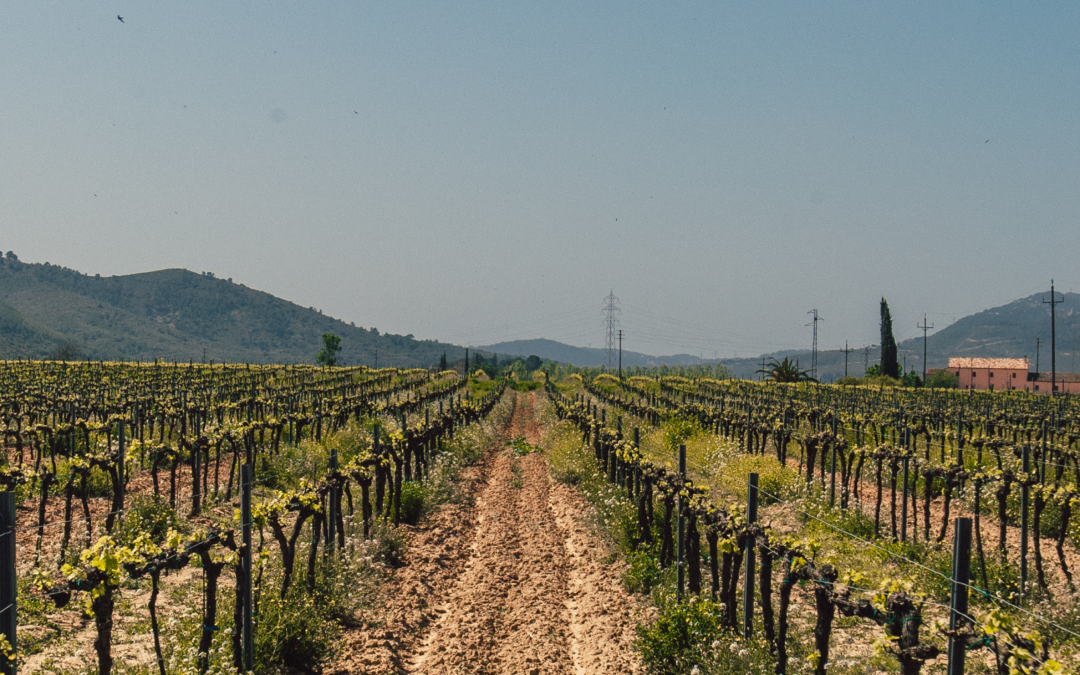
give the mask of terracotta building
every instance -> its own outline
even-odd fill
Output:
[[[1016,359],[951,357],[948,369],[958,376],[960,389],[998,390],[1025,389],[1029,374],[1029,362],[1028,358]]]
[[[1070,394],[1080,394],[1080,374],[1076,373],[1059,373],[1056,374],[1055,391]],[[1030,373],[1027,390],[1039,393],[1049,393],[1051,381],[1051,373],[1042,372],[1044,373]]]
[[[1029,359],[951,357],[949,363],[948,370],[958,377],[958,386],[962,389],[993,390],[1024,390],[1039,393],[1049,393],[1051,389],[1051,374],[1031,372]],[[1055,391],[1067,393],[1080,393],[1080,374],[1072,373],[1057,373]]]

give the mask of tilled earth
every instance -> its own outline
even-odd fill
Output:
[[[620,568],[604,561],[604,548],[581,518],[588,506],[569,488],[552,482],[542,453],[519,455],[507,447],[495,447],[467,480],[466,490],[475,498],[445,507],[427,525],[412,532],[407,564],[389,584],[383,626],[352,630],[333,672],[394,673],[572,674],[631,673],[640,671],[632,645],[639,608],[619,584]],[[534,443],[538,436],[533,395],[521,397],[505,433],[505,441],[519,435]]]

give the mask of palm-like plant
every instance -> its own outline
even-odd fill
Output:
[[[809,370],[801,370],[798,361],[794,361],[789,357],[785,357],[783,361],[778,361],[774,357],[766,367],[758,370],[755,372],[763,374],[773,381],[783,383],[808,382],[818,382],[811,375]]]

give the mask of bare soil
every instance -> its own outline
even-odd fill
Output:
[[[330,673],[413,673],[556,674],[591,675],[640,672],[632,644],[639,607],[619,584],[620,570],[614,563],[605,563],[602,542],[581,518],[588,506],[568,487],[552,483],[543,454],[534,452],[519,457],[506,443],[518,435],[533,443],[539,439],[539,424],[535,417],[536,394],[519,395],[514,414],[484,461],[467,478],[465,490],[473,499],[443,507],[427,524],[411,533],[407,563],[390,582],[382,624],[349,630],[341,655]]]

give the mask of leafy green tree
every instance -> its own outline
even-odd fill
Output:
[[[958,378],[956,374],[947,370],[940,370],[927,379],[929,388],[958,388]]]
[[[900,378],[899,365],[897,355],[897,345],[893,335],[891,314],[886,300],[882,297],[880,305],[881,359],[880,357],[881,374],[895,378]]]
[[[341,338],[334,334],[328,333],[322,335],[323,347],[317,354],[316,359],[318,364],[324,366],[336,366],[337,355],[341,348]]]
[[[66,340],[59,343],[52,351],[49,356],[49,360],[60,361],[72,361],[80,359],[81,351],[78,343],[71,340]]]
[[[902,377],[902,384],[907,387],[918,388],[924,386],[921,378],[915,370],[911,370]]]
[[[448,367],[447,360],[445,351],[443,352],[440,359],[439,363],[439,367],[440,371],[445,371]]]
[[[542,359],[535,355],[530,355],[525,361],[525,368],[530,375],[533,371],[534,372],[540,368],[542,364]]]
[[[809,370],[801,370],[797,361],[793,361],[790,357],[785,357],[783,361],[777,361],[774,357],[766,367],[758,370],[757,372],[765,375],[770,379],[776,382],[787,383],[801,382],[805,381],[810,382],[818,381],[812,377]]]

